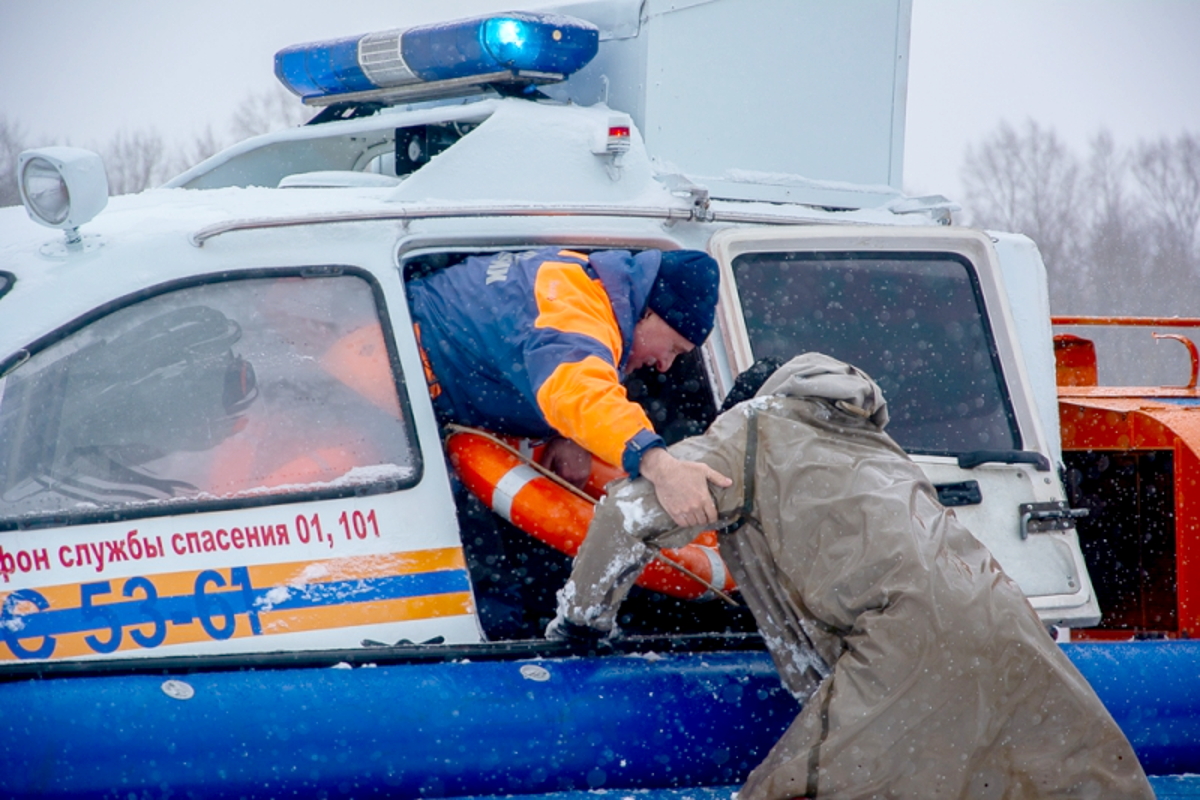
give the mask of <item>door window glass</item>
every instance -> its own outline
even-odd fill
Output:
[[[35,354],[0,382],[0,521],[48,515],[91,516],[202,503],[302,492],[349,493],[371,484],[398,485],[416,480],[417,462],[371,287],[363,278],[346,274],[332,277],[268,277],[210,282],[154,296],[108,314]]]
[[[887,432],[910,453],[946,454],[1021,448],[979,292],[966,263],[950,256],[906,257],[856,253],[752,253],[737,256],[732,263],[754,358],[773,356],[786,359],[807,351],[819,351],[860,367],[880,384],[891,414]]]

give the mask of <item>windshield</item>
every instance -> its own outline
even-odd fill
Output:
[[[862,368],[879,383],[888,401],[890,419],[887,432],[909,452],[947,455],[980,450],[1020,449],[1020,442],[977,283],[968,264],[949,254],[809,253],[779,252],[739,254],[732,264],[754,358],[789,358],[807,351],[822,352]]]
[[[418,464],[371,285],[353,275],[314,278],[289,276],[209,281],[145,298],[102,316],[38,352],[0,381],[0,525],[24,518],[50,515],[82,520],[98,515],[178,512],[180,504],[228,506],[231,499],[317,492],[337,494],[414,481]]]

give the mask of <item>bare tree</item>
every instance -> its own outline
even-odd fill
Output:
[[[229,139],[218,134],[211,125],[205,127],[204,131],[194,137],[190,143],[178,149],[170,161],[172,175],[181,173],[216,154],[235,141],[303,124],[313,115],[312,110],[306,107],[294,96],[281,87],[277,86],[260,92],[246,95],[234,111],[228,126],[230,133]]]
[[[228,144],[215,134],[211,125],[205,127],[203,132],[194,137],[191,147],[190,156],[193,164],[203,161],[224,149]]]
[[[25,142],[26,136],[21,126],[14,121],[10,121],[6,116],[0,114],[0,207],[21,204],[16,173],[18,155],[27,147]]]
[[[977,148],[968,147],[962,172],[966,205],[970,210],[973,223],[983,227],[996,227],[1026,234],[1037,242],[1052,278],[1052,303],[1056,292],[1070,291],[1088,283],[1088,275],[1079,258],[1079,246],[1083,223],[1080,201],[1082,196],[1079,162],[1052,130],[1044,129],[1030,119],[1021,134],[1005,122]]]
[[[1087,171],[1084,213],[1087,217],[1083,240],[1083,257],[1090,280],[1084,285],[1074,287],[1074,294],[1063,300],[1061,308],[1064,312],[1103,315],[1165,314],[1168,308],[1162,296],[1165,282],[1155,279],[1150,234],[1150,216],[1132,181],[1130,173],[1131,155],[1118,148],[1110,132],[1102,131],[1091,142]],[[1149,332],[1141,329],[1093,327],[1074,332],[1096,342],[1101,380],[1106,383],[1145,385],[1168,382],[1172,365],[1161,347],[1156,348]]]
[[[1197,228],[1200,223],[1200,136],[1186,133],[1172,141],[1167,138],[1141,143],[1135,150],[1132,172],[1153,215],[1153,231],[1159,268],[1182,280],[1190,280],[1196,275],[1197,259],[1196,246]]]
[[[231,131],[238,140],[304,124],[314,115],[312,109],[307,107],[295,96],[278,84],[261,92],[253,93],[244,98],[235,111],[231,123]]]
[[[1118,150],[1110,132],[1102,131],[1092,141],[1085,182],[1084,209],[1086,219],[1082,247],[1090,279],[1075,300],[1074,310],[1087,310],[1093,313],[1135,313],[1126,284],[1130,277],[1146,278],[1150,269],[1150,256],[1147,214],[1136,196],[1130,191],[1129,170],[1130,157]],[[1153,309],[1145,309],[1143,313],[1153,313]]]
[[[216,134],[211,125],[207,125],[202,132],[194,136],[189,144],[179,147],[169,159],[169,171],[171,175],[177,175],[211,157],[227,147],[228,143]]]
[[[115,135],[104,150],[103,154],[110,193],[116,195],[139,192],[162,181],[167,170],[166,147],[160,134],[154,128],[135,132],[122,131]]]

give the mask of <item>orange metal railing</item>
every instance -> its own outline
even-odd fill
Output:
[[[1073,354],[1083,341],[1092,344],[1086,340],[1070,341],[1079,337],[1055,337],[1056,357],[1059,363],[1059,385],[1095,385],[1095,359],[1094,348],[1088,353]],[[1200,318],[1188,317],[1091,316],[1051,316],[1051,323],[1055,326],[1089,325],[1106,326],[1200,328]],[[1171,339],[1181,342],[1188,349],[1191,360],[1191,375],[1186,388],[1195,390],[1200,374],[1200,351],[1191,339],[1180,334],[1162,334],[1151,332],[1154,339]],[[1086,360],[1090,354],[1090,362],[1086,364],[1068,364],[1064,357],[1072,358],[1076,361]]]

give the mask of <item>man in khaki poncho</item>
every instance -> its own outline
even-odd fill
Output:
[[[720,537],[720,550],[757,622],[786,686],[805,706],[739,793],[740,800],[810,797],[827,798],[1151,798],[1154,794],[1127,740],[1080,673],[1053,642],[1017,586],[938,498],[924,474],[884,432],[888,411],[877,384],[856,368],[818,354],[805,354],[776,370],[754,398],[721,415],[706,433],[673,446],[676,457],[702,462],[735,480],[730,488],[712,488],[722,518],[731,522]],[[559,595],[559,614],[546,633],[553,637],[614,629],[617,609],[655,548],[680,546],[695,537],[695,529],[676,529],[656,501],[651,484],[640,480],[619,484],[600,505],[569,581]]]

